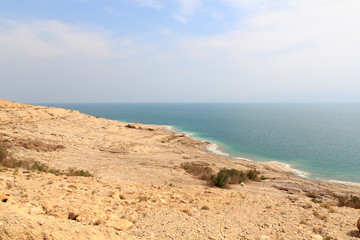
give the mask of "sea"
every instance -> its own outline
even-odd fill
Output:
[[[190,137],[211,142],[207,150],[233,158],[244,158],[250,161],[260,161],[265,162],[274,161],[286,164],[291,167],[296,175],[320,181],[330,181],[346,183],[360,183],[360,103],[242,103],[80,103],[56,103],[46,104],[42,103],[41,105],[77,110],[90,115],[119,121],[171,126],[174,131],[187,133]]]

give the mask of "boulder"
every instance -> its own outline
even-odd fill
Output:
[[[114,227],[114,229],[121,231],[125,231],[129,229],[133,226],[133,223],[126,219],[122,219],[118,220],[116,224],[112,227]]]

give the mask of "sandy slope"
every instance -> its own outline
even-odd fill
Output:
[[[0,239],[23,239],[27,236],[33,239],[112,239],[142,239],[321,239],[326,236],[341,239],[358,239],[355,224],[359,216],[359,211],[349,208],[331,207],[314,203],[304,194],[315,191],[322,196],[322,202],[333,203],[335,194],[359,194],[359,187],[315,182],[293,176],[281,165],[270,163],[258,163],[226,158],[204,151],[208,143],[190,139],[179,133],[174,133],[161,126],[154,126],[135,124],[136,129],[125,128],[126,123],[97,118],[70,110],[27,105],[0,100],[0,141],[9,148],[16,158],[24,160],[38,160],[57,168],[74,167],[91,171],[95,174],[95,178],[71,177],[59,177],[49,174],[6,171],[0,172],[0,195],[10,194],[8,202],[0,202]],[[179,167],[180,163],[189,161],[203,161],[208,163],[215,169],[234,167],[238,169],[256,168],[270,180],[246,183],[245,187],[233,186],[231,190],[208,188],[203,181],[195,179]],[[68,219],[69,212],[78,215],[75,221]],[[127,224],[134,224],[127,231],[122,226]],[[208,206],[209,210],[201,209]]]

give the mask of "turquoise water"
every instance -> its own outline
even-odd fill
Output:
[[[306,173],[309,178],[321,180],[336,180],[360,183],[360,104],[227,104],[182,104],[142,103],[108,103],[104,104],[44,104],[50,106],[72,109],[95,116],[122,121],[174,126],[178,131],[193,133],[195,138],[206,140],[218,144],[221,151],[227,153],[233,157],[242,157],[257,161],[277,161],[290,164],[292,168],[298,169]]]

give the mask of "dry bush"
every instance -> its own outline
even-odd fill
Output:
[[[202,165],[198,163],[190,162],[185,162],[180,165],[181,169],[182,168],[187,172],[199,178],[199,179],[209,181],[214,174],[214,173],[213,169],[207,166]]]
[[[339,207],[343,207],[344,206],[353,208],[358,209],[360,209],[360,198],[357,196],[352,195],[348,196],[339,196],[338,199],[338,205]]]
[[[73,168],[68,168],[67,170],[63,171],[56,169],[51,168],[46,164],[42,163],[38,161],[24,161],[15,159],[14,157],[10,155],[6,148],[0,146],[0,166],[8,168],[22,168],[28,170],[43,172],[50,173],[57,175],[76,176],[92,177],[93,176],[89,171],[85,170],[80,170]]]

